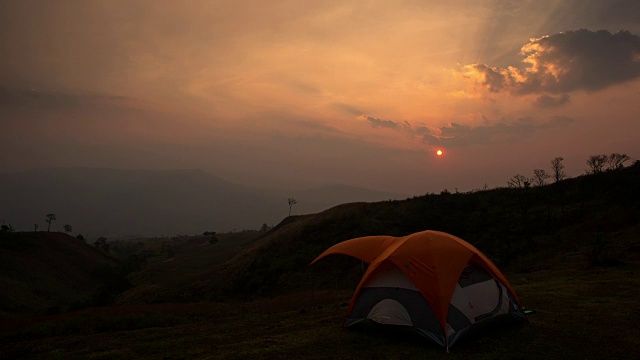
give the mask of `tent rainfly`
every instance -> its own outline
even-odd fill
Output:
[[[498,318],[506,319],[527,320],[521,303],[507,280],[495,264],[476,248],[458,237],[442,232],[428,230],[402,237],[382,236],[367,236],[344,241],[331,247],[318,256],[311,264],[330,254],[343,254],[357,258],[369,264],[353,295],[347,314],[346,326],[367,322],[407,327],[418,334],[448,349],[465,334],[479,325]]]

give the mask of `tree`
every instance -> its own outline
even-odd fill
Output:
[[[2,220],[2,225],[0,227],[0,231],[5,232],[14,232],[14,230],[15,230],[11,224],[7,225],[6,225],[4,220]]]
[[[293,205],[297,204],[297,202],[294,198],[290,198],[288,199],[289,209],[289,216],[291,216],[291,212]]]
[[[261,232],[267,232],[272,227],[270,227],[265,223],[264,222],[260,229]]]
[[[561,157],[557,157],[551,161],[552,167],[552,171],[554,182],[557,183],[565,178],[566,176],[565,172],[563,171],[564,167],[565,166],[561,163],[564,159]]]
[[[85,238],[82,234],[78,234],[76,237],[78,240],[85,241]]]
[[[65,232],[68,234],[71,232],[72,232],[72,226],[69,224],[65,224],[64,227]]]
[[[34,223],[34,232],[37,232],[39,227],[38,223]]]
[[[607,155],[603,154],[599,155],[594,155],[590,156],[586,162],[589,167],[590,168],[586,172],[592,174],[597,174],[602,172],[606,163],[608,162],[609,158]]]
[[[47,232],[48,231],[49,233],[50,229],[51,223],[56,220],[56,214],[52,213],[48,214],[47,213],[45,220],[48,224]]]
[[[609,157],[607,163],[608,161],[608,170],[613,170],[620,169],[624,167],[624,163],[630,160],[630,158],[627,154],[612,153]]]
[[[520,207],[522,218],[522,227],[524,236],[527,242],[527,247],[532,248],[532,241],[531,232],[527,230],[529,227],[528,214],[531,206],[530,191],[531,185],[534,180],[520,174],[517,174],[508,181],[508,187],[520,189],[517,194],[518,201],[517,201]]]
[[[532,180],[536,186],[541,186],[545,185],[545,181],[551,177],[545,170],[541,169],[534,169],[534,178],[532,178]]]
[[[205,236],[210,236],[209,241],[210,244],[214,244],[218,242],[217,233],[214,231],[206,231],[202,234]]]
[[[107,241],[106,237],[99,237],[94,243],[95,246],[100,249],[108,253],[109,251],[109,247],[110,247]]]
[[[524,188],[522,187],[528,188],[530,185],[530,180],[526,177],[520,174],[516,174],[515,176],[511,178],[508,182],[508,186],[512,188]]]

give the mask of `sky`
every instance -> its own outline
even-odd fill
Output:
[[[636,0],[536,0],[414,1],[286,0],[130,1],[0,0],[0,172],[12,172],[44,167],[88,167],[170,169],[199,168],[235,183],[259,187],[304,188],[337,183],[414,195],[451,190],[468,191],[485,187],[503,187],[515,173],[533,177],[533,168],[551,170],[550,160],[562,156],[569,177],[585,174],[587,157],[596,154],[625,153],[635,160],[640,158],[640,3]]]

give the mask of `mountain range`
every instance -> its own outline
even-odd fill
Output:
[[[265,224],[270,227],[289,216],[288,198],[295,198],[296,202],[291,209],[291,215],[319,212],[340,204],[354,202],[372,202],[407,197],[402,195],[339,184],[329,185],[302,191],[292,191],[256,188],[232,183],[199,169],[179,170],[136,170],[93,168],[51,168],[12,173],[0,174],[0,219],[17,230],[48,229],[45,216],[51,213],[56,214],[56,219],[51,225],[51,231],[62,231],[65,224],[72,225],[72,233],[92,237],[173,236],[177,234],[197,234],[206,231],[224,232],[245,229],[258,229]]]

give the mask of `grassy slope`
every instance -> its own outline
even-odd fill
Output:
[[[589,248],[591,253],[583,257],[581,267],[613,262],[632,245],[624,241],[614,241],[618,233],[633,229],[640,219],[640,165],[620,171],[570,179],[556,185],[527,189],[501,189],[463,194],[430,195],[399,201],[392,201],[369,204],[361,203],[341,205],[321,213],[290,219],[290,223],[278,228],[220,267],[224,275],[218,283],[213,278],[209,292],[214,293],[219,289],[249,298],[259,294],[281,294],[288,291],[336,287],[335,281],[329,281],[325,275],[337,272],[342,282],[337,287],[347,288],[361,275],[359,262],[342,257],[324,259],[312,268],[307,266],[312,259],[333,244],[353,237],[382,234],[400,236],[427,229],[440,230],[454,234],[472,243],[507,271],[528,272],[549,268],[550,260],[561,254]]]
[[[146,258],[146,262],[142,269],[130,276],[130,280],[134,286],[116,299],[117,304],[129,304],[175,302],[190,302],[203,299],[207,294],[203,293],[210,278],[218,276],[217,266],[223,263],[264,233],[257,231],[242,231],[233,233],[217,234],[218,243],[209,244],[210,237],[200,236],[186,236],[172,239],[160,238],[141,240],[134,240],[134,242],[142,242],[145,249],[154,255]]]
[[[8,233],[0,234],[0,282],[2,289],[0,296],[0,319],[48,312],[55,312],[86,303],[101,283],[99,273],[102,269],[115,267],[115,262],[84,242],[62,233],[32,232],[30,233]]]
[[[521,191],[502,189],[471,194],[432,195],[403,201],[372,204],[347,204],[320,214],[291,218],[250,245],[219,252],[220,260],[239,250],[240,254],[221,264],[211,264],[210,275],[191,287],[193,299],[218,298],[217,289],[233,290],[239,299],[233,301],[127,306],[88,310],[37,319],[27,324],[11,324],[0,335],[0,358],[161,358],[184,359],[229,358],[372,358],[377,359],[410,358],[516,358],[635,359],[640,343],[638,290],[640,283],[639,169],[635,167],[621,172],[571,179],[562,184],[561,192],[551,192],[551,187]],[[458,344],[448,355],[440,348],[377,331],[352,331],[341,328],[351,290],[358,282],[361,264],[338,256],[310,269],[307,263],[330,244],[356,236],[381,233],[400,235],[432,227],[451,232],[472,242],[498,261],[525,305],[538,311],[527,325],[487,332]],[[182,280],[202,276],[208,253],[200,250],[201,258],[192,258],[201,248],[211,252],[215,247],[184,243],[174,256],[174,264],[185,265],[163,268],[160,258],[148,264],[160,281],[169,273],[173,274],[165,289]],[[520,205],[524,200],[530,203],[525,222]],[[191,257],[193,268],[185,267]]]
[[[640,265],[638,252],[621,257],[624,264],[611,268],[579,269],[573,261],[553,263],[551,269],[518,276],[510,274],[516,290],[527,304],[537,309],[538,313],[530,317],[530,324],[490,331],[460,343],[447,354],[442,349],[417,340],[404,338],[398,334],[375,331],[354,331],[340,328],[350,291],[306,292],[250,302],[148,305],[139,307],[122,307],[80,312],[54,318],[0,335],[0,358],[33,358],[154,359],[159,358],[182,359],[284,359],[299,358],[322,359],[412,359],[435,358],[462,359],[470,358],[485,359],[505,358],[514,359],[635,359],[640,342],[640,332],[636,325],[640,319],[637,309],[638,272]]]

